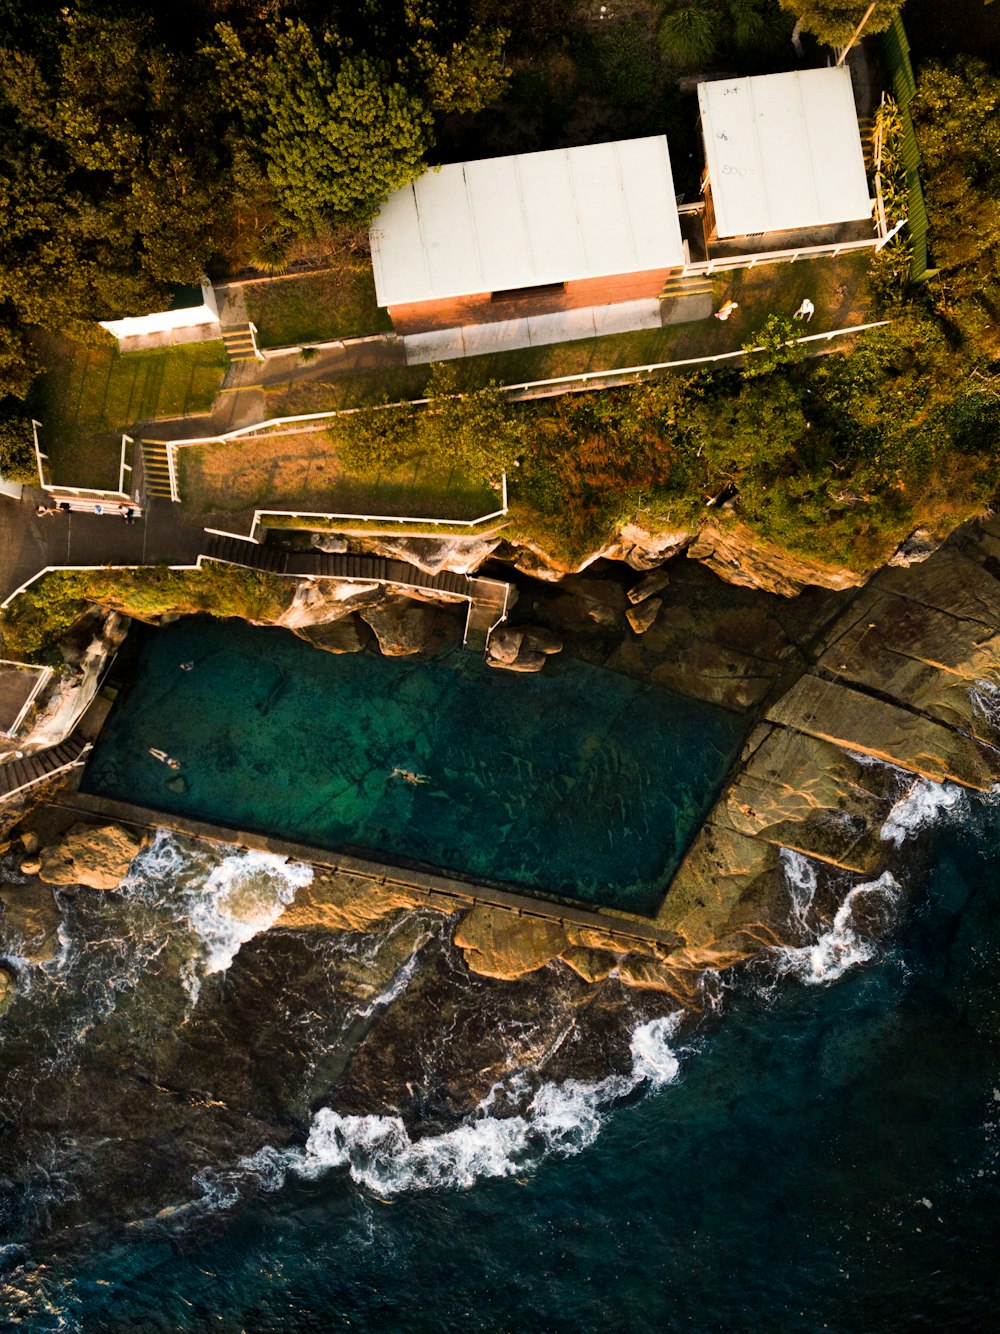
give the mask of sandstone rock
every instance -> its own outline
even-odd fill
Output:
[[[937,782],[951,780],[978,790],[989,790],[1000,777],[1000,756],[972,739],[933,720],[843,686],[808,674],[799,680],[767,713],[769,719],[828,741],[836,745],[892,763]]]
[[[15,1000],[17,992],[17,975],[13,968],[4,963],[0,963],[0,1016],[6,1013]]]
[[[929,530],[918,529],[903,541],[886,563],[891,567],[906,567],[926,561],[940,546],[940,541]]]
[[[912,598],[880,593],[881,584],[865,590],[832,629],[818,663],[830,673],[895,699],[952,727],[968,731],[992,747],[1000,744],[1000,710],[994,706],[1000,695],[1000,583],[973,566],[973,570],[995,588],[996,614],[986,609],[983,620],[967,620]],[[964,598],[956,589],[955,604],[984,609],[970,576]],[[908,574],[931,574],[937,556]]]
[[[668,571],[664,569],[657,569],[652,571],[627,591],[627,599],[633,604],[638,604],[660,592],[670,584],[670,576]]]
[[[546,661],[546,654],[527,650],[522,652],[511,662],[503,662],[487,655],[486,662],[489,667],[499,670],[503,670],[521,673],[534,673],[542,670]]]
[[[367,608],[359,613],[375,633],[381,653],[385,656],[406,656],[420,653],[433,654],[461,640],[461,624],[458,616],[440,607],[415,602],[408,598],[393,596],[377,607]]]
[[[333,579],[303,580],[297,584],[290,604],[273,623],[282,627],[297,631],[342,620],[361,608],[376,606],[385,600],[385,592],[382,584],[352,582]]]
[[[723,530],[712,525],[705,526],[687,549],[687,557],[703,562],[721,578],[731,583],[793,598],[809,584],[838,590],[860,585],[866,577],[841,567],[829,566],[815,559],[795,556],[777,546],[763,541],[741,524]]]
[[[426,903],[420,897],[393,885],[383,885],[367,877],[356,876],[348,872],[319,872],[310,883],[297,891],[295,899],[285,910],[276,925],[287,929],[360,932],[370,931],[396,913]]]
[[[58,956],[60,948],[58,932],[62,917],[61,910],[49,886],[36,882],[18,886],[8,885],[0,886],[0,939],[5,953],[22,957],[35,964],[49,963]]]
[[[600,554],[609,559],[622,560],[635,570],[646,570],[654,568],[670,557],[683,551],[692,540],[692,533],[680,530],[669,530],[654,532],[646,529],[637,523],[626,523],[621,526],[617,536]]]
[[[558,923],[539,918],[517,915],[508,910],[477,903],[462,918],[455,930],[454,944],[464,952],[468,967],[481,975],[508,980],[522,977],[543,967],[569,946],[565,931]]]
[[[30,857],[23,860],[20,864],[20,870],[22,874],[29,875],[37,875],[41,868],[41,860],[37,857]]]
[[[341,619],[303,628],[295,633],[315,647],[334,654],[353,653],[362,651],[371,638],[371,631],[369,626],[357,616],[350,615]]]
[[[686,969],[729,966],[757,951],[762,946],[782,943],[774,925],[784,921],[788,912],[788,897],[777,848],[767,842],[708,824],[702,828],[680,866],[655,919],[657,927],[675,932],[683,942],[668,955],[669,964]]]
[[[745,767],[725,790],[709,817],[710,824],[786,847],[853,872],[869,875],[880,869],[885,857],[881,829],[905,785],[896,769],[877,764],[865,764],[827,742],[789,729],[760,727]]]
[[[473,573],[488,559],[500,544],[500,539],[474,536],[429,538],[419,537],[392,537],[372,535],[351,538],[351,548],[356,551],[405,561],[430,574],[448,571],[459,573]]]
[[[25,830],[19,835],[20,841],[26,853],[30,854],[35,853],[39,850],[40,843],[37,833],[31,830]]]
[[[48,884],[83,885],[102,890],[113,890],[118,888],[141,845],[140,838],[116,824],[97,827],[82,824],[71,827],[59,845],[43,849],[39,874]]]
[[[642,635],[651,628],[662,606],[662,599],[653,597],[646,600],[635,607],[629,608],[626,614],[626,618],[635,634]]]
[[[310,536],[310,545],[318,551],[329,554],[344,554],[348,549],[348,543],[345,537],[333,533],[319,532],[312,532]]]
[[[552,632],[541,627],[500,625],[492,631],[487,645],[486,662],[491,667],[519,672],[535,672],[543,668],[546,657],[561,651],[563,645],[560,637]]]

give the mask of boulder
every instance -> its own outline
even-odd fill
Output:
[[[487,657],[495,666],[509,666],[515,662],[521,650],[525,635],[524,629],[502,624],[494,629],[490,635],[487,647]]]
[[[626,618],[635,634],[641,635],[651,628],[657,616],[662,605],[662,599],[653,597],[643,601],[637,606],[627,609]]]
[[[416,654],[434,654],[461,641],[461,624],[457,615],[438,606],[415,602],[409,598],[392,596],[378,606],[363,609],[359,614],[375,633],[381,653],[385,656],[406,656]]]
[[[0,963],[0,1016],[6,1013],[15,1000],[17,991],[17,978],[14,969],[4,963]]]
[[[342,554],[347,552],[348,548],[347,539],[334,533],[312,532],[310,536],[310,544],[314,549],[327,554]]]
[[[21,957],[34,964],[49,963],[58,956],[60,948],[58,931],[63,916],[51,888],[36,881],[22,885],[3,885],[0,889],[0,939],[4,953]]]
[[[660,592],[669,585],[670,575],[666,569],[657,569],[652,571],[626,592],[628,599],[633,605],[638,604]]]
[[[357,616],[350,615],[345,618],[303,628],[296,631],[300,638],[304,639],[315,647],[334,654],[353,653],[362,651],[371,638],[371,631],[369,626]]]
[[[20,841],[26,853],[31,854],[38,852],[40,846],[40,842],[37,833],[31,830],[25,830],[19,834]]]
[[[294,900],[284,911],[276,925],[288,929],[339,932],[369,932],[398,912],[427,904],[422,898],[394,885],[383,885],[371,878],[340,871],[318,873],[309,884],[298,889]]]
[[[477,903],[461,920],[455,930],[453,943],[462,950],[470,970],[485,976],[508,980],[522,977],[543,967],[570,946],[566,931],[559,923],[542,918],[519,915],[508,910]]]
[[[61,885],[82,885],[101,890],[113,890],[119,887],[141,845],[141,838],[114,823],[99,827],[80,824],[72,827],[59,844],[43,849],[39,874],[46,883]]]
[[[31,856],[23,860],[20,864],[20,870],[23,875],[37,875],[41,868],[41,859],[35,856]]]
[[[563,646],[561,638],[553,632],[541,627],[500,625],[492,631],[487,645],[486,659],[488,666],[519,672],[535,672],[541,670],[547,656],[560,652]]]
[[[385,599],[384,589],[380,583],[362,583],[332,579],[301,581],[297,584],[290,604],[272,623],[297,632],[319,625],[324,625],[345,618],[358,609],[379,604]]]
[[[926,561],[940,546],[940,542],[929,530],[918,529],[903,541],[886,563],[891,567],[907,567]]]

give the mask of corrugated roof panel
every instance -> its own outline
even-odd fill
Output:
[[[440,171],[427,173],[414,182],[412,188],[416,203],[430,292],[445,296],[457,282],[463,292],[479,292],[485,290],[472,216],[463,169],[460,165],[443,167]]]
[[[628,207],[621,180],[619,160],[615,145],[609,143],[580,148],[568,156],[568,169],[586,272],[635,271],[636,257],[629,224]]]
[[[698,89],[703,131],[719,237],[824,225],[869,217],[871,208],[850,73],[844,66],[704,83]]]
[[[507,157],[493,161],[464,163],[464,170],[485,286],[480,291],[494,291],[519,286],[520,276],[533,265],[531,245],[523,212],[518,207],[519,187],[514,157]]]
[[[808,130],[800,98],[801,82],[766,79],[746,80],[753,109],[753,122],[767,211],[766,225],[758,230],[786,230],[813,225],[821,212],[817,191],[817,164],[813,159]]]
[[[850,221],[870,214],[870,194],[850,73],[845,68],[841,80],[800,79],[800,95],[813,153],[820,167],[815,176],[818,206],[822,215],[833,221]],[[855,133],[847,133],[843,127],[855,127]]]
[[[370,229],[378,302],[383,306],[678,266],[684,261],[666,140],[658,137],[444,166],[391,196]]]
[[[661,268],[665,236],[669,237],[669,246],[675,254],[682,255],[683,248],[667,140],[663,135],[652,138],[622,141],[615,145],[625,200],[632,202],[626,213],[636,260],[636,271]]]
[[[519,199],[530,241],[532,266],[518,282],[505,284],[510,287],[560,282],[586,269],[587,264],[567,153],[562,150],[519,156],[515,161],[520,190]]]

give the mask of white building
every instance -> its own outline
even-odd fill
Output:
[[[871,218],[872,208],[850,71],[844,66],[708,82],[697,86],[707,166],[704,184],[707,235],[709,240],[826,227]]]

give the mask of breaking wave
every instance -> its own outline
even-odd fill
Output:
[[[899,848],[907,840],[948,814],[959,814],[967,806],[968,798],[964,790],[955,783],[939,783],[921,777],[912,786],[895,804],[891,809],[881,831],[881,838]]]
[[[279,1190],[289,1172],[311,1181],[334,1169],[347,1168],[351,1178],[380,1197],[433,1189],[467,1189],[480,1179],[512,1176],[530,1169],[549,1153],[567,1157],[586,1149],[598,1138],[607,1110],[642,1086],[656,1091],[676,1081],[681,1066],[673,1042],[681,1017],[680,1011],[638,1026],[631,1039],[632,1068],[628,1074],[609,1076],[595,1083],[570,1079],[560,1084],[546,1083],[536,1090],[523,1113],[505,1117],[490,1116],[488,1109],[497,1098],[496,1088],[479,1104],[472,1119],[455,1129],[414,1139],[400,1117],[379,1115],[343,1115],[328,1107],[316,1112],[304,1149],[281,1151],[265,1148],[242,1163],[256,1173],[264,1189]]]
[[[850,969],[872,959],[877,951],[873,939],[863,934],[855,917],[855,909],[862,903],[883,912],[887,911],[897,902],[901,888],[891,872],[884,872],[877,880],[858,885],[849,891],[835,914],[832,925],[811,944],[800,947],[784,947],[777,951],[779,975],[792,975],[809,985],[823,985],[837,980]]]
[[[161,828],[149,848],[139,852],[122,887],[156,899],[167,890],[169,906],[179,925],[193,933],[198,947],[182,969],[182,979],[192,1004],[197,1003],[202,977],[227,971],[243,944],[270,928],[293,900],[297,891],[313,880],[313,869],[306,864],[292,862],[280,855],[254,850],[236,850],[220,855],[221,851],[183,841]]]

